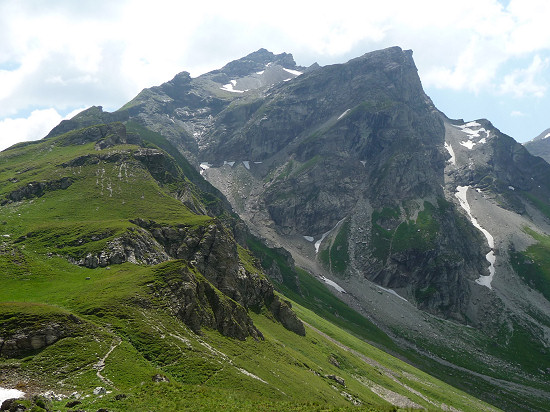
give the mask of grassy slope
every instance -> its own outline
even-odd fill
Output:
[[[0,320],[5,333],[12,319],[27,319],[36,325],[63,320],[67,314],[76,315],[80,322],[71,335],[41,350],[27,353],[23,358],[1,360],[2,381],[29,390],[49,387],[63,393],[78,391],[88,395],[95,386],[105,386],[113,392],[105,396],[84,398],[79,408],[87,409],[105,407],[111,410],[213,410],[222,406],[227,410],[321,410],[352,407],[349,399],[361,402],[367,409],[392,410],[391,404],[368,389],[382,387],[408,397],[417,404],[431,409],[443,402],[467,410],[485,409],[485,405],[375,349],[304,308],[296,306],[301,316],[309,323],[384,365],[372,366],[310,329],[305,338],[295,335],[270,319],[268,313],[253,314],[254,322],[267,339],[258,342],[251,339],[243,342],[206,330],[203,336],[197,336],[169,313],[163,303],[151,293],[150,285],[159,281],[156,269],[127,263],[106,268],[89,269],[69,264],[65,256],[101,250],[107,241],[133,225],[128,220],[139,217],[169,223],[200,225],[208,223],[211,218],[195,215],[168,194],[143,168],[129,160],[126,167],[109,162],[69,168],[59,166],[78,156],[97,153],[91,144],[76,146],[61,146],[62,137],[14,149],[0,154],[0,197],[30,182],[71,177],[74,181],[68,189],[46,192],[44,196],[2,206],[0,256]],[[94,366],[109,353],[100,375],[110,381],[102,381]],[[324,375],[341,375],[347,383],[345,388]],[[169,377],[170,382],[151,382],[155,373]],[[136,150],[134,146],[119,146],[102,152]],[[422,392],[422,396],[412,392],[394,379]],[[357,317],[356,330],[360,334],[363,321]],[[54,404],[55,409],[66,410],[63,401]],[[384,368],[393,370],[395,376],[389,378]],[[116,394],[127,394],[125,398],[114,400]],[[340,368],[330,362],[331,358],[338,361]],[[250,376],[246,372],[256,375],[267,383]],[[309,280],[312,290],[317,286]]]

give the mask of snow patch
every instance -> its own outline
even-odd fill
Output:
[[[233,167],[233,166],[235,163],[235,161],[224,161],[224,165],[228,165],[232,167]]]
[[[494,266],[496,259],[493,249],[486,256],[487,262],[488,260],[490,264],[489,269],[490,275],[488,276],[480,276],[475,282],[479,284],[480,285],[488,287],[490,289],[492,289],[491,284],[493,278],[495,273],[495,266]]]
[[[213,166],[213,165],[207,162],[202,162],[200,163],[200,167],[202,170],[200,172],[201,176],[204,172],[204,171],[208,169]]]
[[[491,249],[494,249],[494,239],[492,235],[486,230],[479,225],[476,218],[472,215],[470,207],[467,200],[467,191],[470,186],[458,186],[455,195],[458,199],[461,206],[467,213],[469,217],[472,224],[482,232],[485,236]],[[491,284],[493,278],[495,273],[495,267],[494,265],[496,258],[494,254],[494,250],[492,250],[486,254],[486,259],[490,264],[489,268],[490,276],[480,276],[476,281],[476,283],[489,288],[492,289]]]
[[[250,162],[248,161],[244,161],[242,162],[246,169],[250,170]]]
[[[512,186],[508,186],[509,190],[515,191],[515,188]]]
[[[284,68],[282,69],[289,73],[294,74],[296,76],[298,76],[302,74],[302,72],[295,70]]]
[[[0,406],[5,400],[15,398],[19,398],[24,397],[25,393],[16,389],[12,389],[2,388],[0,386]]]
[[[391,294],[396,296],[401,299],[407,302],[408,302],[408,300],[398,294],[398,293],[391,289],[382,287],[383,286],[375,285],[379,288]]]
[[[314,241],[314,237],[310,236],[303,236],[304,238],[305,239],[310,242],[313,242]]]
[[[320,277],[323,281],[324,282],[329,285],[336,289],[338,292],[342,293],[346,293],[346,292],[343,288],[333,281],[321,275]]]
[[[254,161],[254,164],[262,164],[262,162],[260,161]]]
[[[542,138],[545,139],[547,138],[550,137],[550,133],[547,134]]]
[[[264,70],[257,72],[256,73],[256,74],[261,75],[265,72],[264,71]]]
[[[456,159],[454,151],[450,143],[445,142],[444,145],[446,149],[449,153],[451,157],[448,161],[455,165],[456,165]]]
[[[220,89],[230,92],[237,93],[244,93],[244,91],[242,90],[233,89],[236,84],[236,80],[231,80],[231,82],[222,86]]]
[[[350,110],[351,109],[348,109],[344,111],[337,119],[338,120],[339,120],[345,116]]]
[[[293,79],[291,78],[287,78],[289,79],[285,79],[282,81],[287,82],[291,80]]]
[[[360,164],[361,162],[363,166],[366,166],[366,161],[360,161]]]
[[[318,253],[320,245],[325,238],[327,236],[337,227],[339,226],[341,222],[342,222],[347,218],[345,217],[339,221],[332,229],[322,235],[322,237],[314,244],[316,253]]]
[[[469,149],[470,150],[472,150],[476,143],[473,142],[469,140],[468,141],[460,142],[460,146],[461,145]]]
[[[320,246],[325,237],[331,232],[329,230],[328,232],[324,233],[321,238],[317,241],[316,240],[315,245],[314,243],[316,253],[318,253],[319,249]]]
[[[460,129],[468,135],[468,139],[471,140],[475,138],[479,138],[481,137],[480,133],[485,133],[485,137],[481,138],[477,143],[482,144],[486,143],[486,139],[490,137],[490,132],[484,128],[482,128],[480,123],[475,122],[470,122],[463,125],[453,125]],[[462,145],[471,149],[475,143],[470,147],[463,143],[466,142],[461,142]],[[479,127],[479,129],[473,131],[472,127]]]

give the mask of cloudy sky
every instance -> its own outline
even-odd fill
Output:
[[[467,119],[488,118],[498,128],[521,142],[531,139],[550,126],[549,106],[550,100],[550,2],[546,0],[416,0],[260,1],[253,1],[77,0],[0,0],[0,150],[20,141],[41,138],[62,119],[92,105],[100,105],[109,111],[116,110],[143,89],[170,80],[176,73],[185,70],[196,76],[263,47],[276,53],[290,52],[299,65],[341,63],[370,51],[396,45],[412,50],[425,89],[436,105],[450,117]]]

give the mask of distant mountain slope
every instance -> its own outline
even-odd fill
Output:
[[[540,134],[540,135],[529,141],[524,144],[525,148],[533,155],[541,157],[548,162],[550,162],[550,141],[548,141],[548,137],[550,137],[550,129],[547,129]]]

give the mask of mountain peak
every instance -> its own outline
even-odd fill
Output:
[[[533,139],[530,141],[533,142],[548,139],[546,138],[550,137],[550,128],[547,129],[546,128],[543,132]]]
[[[275,54],[264,48],[260,48],[260,49],[241,58],[233,61],[227,64],[219,70],[214,71],[217,72],[221,72],[233,77],[240,77],[245,76],[259,70],[263,70],[265,66],[271,63],[279,64],[284,67],[292,69],[296,68],[296,64],[292,55],[293,54],[285,53]]]

